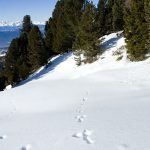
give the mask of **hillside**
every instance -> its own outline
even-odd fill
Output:
[[[68,53],[54,57],[49,64],[49,66],[41,68],[18,86],[0,93],[0,149],[5,150],[60,150],[112,150],[149,150],[150,146],[150,129],[149,131],[150,121],[149,117],[150,111],[150,68],[150,59],[139,62],[130,62],[126,57],[125,41],[123,37],[119,37],[114,33],[103,37],[103,42],[102,47],[104,52],[97,61],[92,64],[83,65],[78,68],[75,64],[73,53]]]

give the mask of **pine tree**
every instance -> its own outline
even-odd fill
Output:
[[[52,57],[50,56],[54,55],[54,53],[52,49],[53,44],[52,46],[53,42],[53,28],[54,30],[53,25],[53,19],[51,18],[50,17],[49,21],[46,22],[45,29],[45,39],[44,37],[45,46],[46,48],[49,53],[49,57]]]
[[[29,63],[31,66],[31,70],[34,71],[34,70],[39,68],[41,66],[47,63],[48,55],[48,53],[45,48],[43,40],[42,35],[38,27],[39,26],[33,26],[32,30],[31,31],[28,36],[28,49],[29,59]]]
[[[95,24],[96,10],[95,6],[91,3],[88,3],[88,4],[85,9],[81,17],[81,20],[79,24],[78,31],[77,33],[75,42],[73,47],[75,56],[75,60],[77,61],[77,65],[80,65],[82,60],[81,61],[82,54],[84,58],[83,62],[84,61],[86,63],[91,63],[97,59],[97,56],[100,51],[99,52],[98,43],[98,39],[97,32],[95,30]]]
[[[27,78],[30,73],[30,66],[28,62],[28,54],[27,49],[28,41],[26,33],[22,33],[19,38],[13,39],[8,50],[5,60],[4,67],[4,71],[8,80],[8,84],[14,85],[19,82]]]
[[[10,46],[6,55],[4,66],[4,74],[5,72],[7,79],[7,83],[5,84],[9,84],[14,85],[23,80],[27,78],[29,75],[31,73],[36,69],[41,66],[47,63],[48,55],[48,54],[45,47],[41,32],[40,31],[37,25],[33,27],[30,18],[30,16],[25,16],[24,18],[24,22],[23,27],[20,34],[20,37],[12,40]]]
[[[114,4],[114,0],[108,0],[106,6],[105,10],[106,8],[105,15],[105,34],[109,34],[113,32],[113,25],[112,24],[113,20],[113,16],[112,9]]]
[[[47,23],[47,25],[45,31],[45,41],[46,45],[50,50],[50,48],[56,53],[62,53],[66,52],[71,49],[72,49],[72,46],[75,39],[75,35],[82,11],[84,0],[61,0],[57,2],[53,13],[52,16]]]
[[[65,14],[64,7],[62,7],[62,9],[57,19],[58,19],[57,22],[56,27],[57,31],[55,35],[54,34],[53,44],[53,48],[54,52],[58,53],[62,53],[67,52],[70,48],[71,50],[72,44],[72,37],[71,33],[72,33],[70,26],[67,21],[67,17],[66,19]]]
[[[113,14],[113,20],[112,25],[113,23],[113,29],[115,32],[118,31],[123,30],[124,22],[123,18],[123,14],[124,8],[125,0],[114,0],[113,11],[112,10]]]
[[[29,76],[30,72],[30,66],[28,58],[29,53],[28,55],[28,48],[27,50],[28,44],[28,38],[26,33],[21,33],[21,35],[20,35],[18,43],[19,47],[19,53],[20,53],[16,61],[17,67],[18,67],[19,79],[21,81],[25,79]]]
[[[105,33],[105,18],[106,20],[105,16],[106,11],[105,13],[106,10],[105,9],[106,4],[106,0],[99,0],[97,9],[97,13],[96,20],[97,30],[99,37],[103,36]]]
[[[67,33],[63,30],[65,29],[62,29],[65,23],[64,18],[65,20],[64,15],[64,0],[59,0],[61,1],[57,1],[57,4],[56,2],[55,8],[52,15],[52,20],[54,21],[51,21],[50,25],[51,25],[53,29],[52,30],[52,50],[56,53],[61,53],[62,51],[62,49],[65,51],[67,50],[65,48],[65,50],[62,47],[63,41],[62,42],[63,35],[61,34],[65,33],[63,34]]]
[[[146,49],[148,49],[149,54],[150,52],[150,1],[149,0],[145,0],[145,15],[146,23],[148,31],[148,37],[146,43]]]
[[[30,66],[28,62],[28,54],[27,49],[28,41],[27,34],[23,32],[22,32],[19,38],[13,39],[8,50],[5,61],[4,68],[5,73],[8,79],[8,84],[14,85],[19,82],[27,78],[30,73]]]
[[[13,85],[18,82],[19,82],[19,76],[18,69],[16,63],[17,60],[20,55],[19,50],[19,39],[17,38],[15,39],[13,39],[8,50],[7,54],[5,58],[4,69],[4,71],[8,79],[7,84],[9,84]]]
[[[32,24],[31,19],[29,15],[25,15],[27,16],[24,16],[23,21],[22,30],[20,31],[27,33],[29,33],[31,30],[33,25]]]
[[[125,35],[127,46],[128,52],[128,56],[130,60],[134,61],[138,61],[142,60],[146,58],[147,50],[147,48],[145,48],[145,39],[147,39],[147,28],[145,19],[144,4],[144,0],[131,0],[130,5],[130,7],[126,8],[125,11],[124,19],[125,21]]]
[[[84,3],[85,5],[86,0],[65,0],[65,5],[64,5],[66,20],[67,18],[68,23],[70,26],[72,32],[73,40],[75,37],[75,33],[77,29],[80,19],[82,13],[81,9],[82,10]]]

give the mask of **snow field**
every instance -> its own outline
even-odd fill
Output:
[[[0,150],[69,150],[150,150],[150,128],[150,116],[149,118],[150,110],[150,58],[142,62],[130,62],[126,57],[126,52],[124,38],[119,37],[114,33],[103,37],[103,48],[105,51],[96,62],[78,67],[75,64],[73,55],[70,53],[58,56],[53,58],[48,68],[43,67],[41,68],[18,86],[14,88],[8,87],[5,91],[0,93]],[[118,61],[118,57],[123,57]]]

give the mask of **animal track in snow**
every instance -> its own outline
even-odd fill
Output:
[[[77,109],[77,113],[81,114],[82,112],[83,114],[83,108],[85,104],[85,103],[87,100],[87,98],[83,98],[78,108]]]
[[[77,138],[82,138],[83,140],[84,141],[88,144],[93,144],[94,142],[94,140],[92,140],[91,136],[93,133],[93,131],[89,130],[85,130],[82,132],[78,132],[72,135],[72,137]]]
[[[79,115],[75,117],[76,120],[81,123],[82,121],[83,123],[84,119],[88,116],[84,115]]]
[[[86,138],[85,136],[83,140],[86,141],[87,144],[93,144],[94,143],[94,139],[93,141],[90,136],[86,136]]]
[[[2,135],[1,137],[0,135],[0,140],[3,140],[7,138],[7,135]]]
[[[30,144],[26,144],[28,145],[22,147],[21,150],[31,150],[32,146]]]
[[[94,131],[85,129],[83,132],[83,136],[90,136],[94,133],[92,132]]]
[[[83,98],[82,100],[83,102],[87,101],[87,98]]]
[[[93,144],[94,142],[94,141],[91,137],[91,136],[93,133],[93,131],[85,129],[86,130],[81,131],[83,132],[78,132],[72,135],[72,137],[80,139],[78,138],[82,138],[82,140],[86,142],[88,144]],[[82,123],[85,119],[86,118],[88,117],[86,115],[82,115],[83,111],[84,113],[83,108],[87,100],[87,98],[83,98],[81,101],[79,108],[77,110],[77,114],[79,115],[75,116],[75,120],[76,118],[77,122]],[[87,94],[88,96],[88,93]]]
[[[77,138],[82,138],[83,136],[81,132],[79,132],[74,134],[71,136]]]
[[[91,135],[93,134],[93,131],[89,130],[84,130],[83,133],[83,140],[87,142],[87,144],[93,144],[94,142],[95,141],[91,139]]]

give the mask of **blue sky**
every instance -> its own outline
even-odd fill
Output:
[[[18,21],[22,20],[23,16],[28,15],[26,14],[31,15],[32,20],[37,21],[46,21],[50,17],[55,5],[57,1],[58,0],[0,0],[0,21]],[[93,0],[95,4],[98,0]]]

